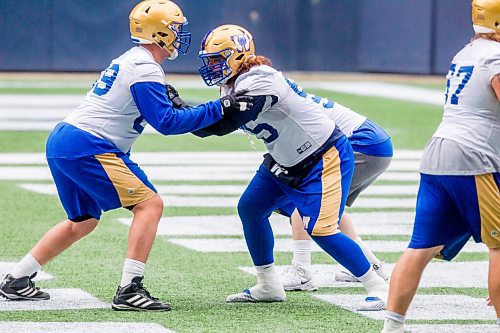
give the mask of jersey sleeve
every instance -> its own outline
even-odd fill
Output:
[[[155,63],[147,62],[140,62],[135,64],[131,78],[129,82],[129,87],[139,82],[156,82],[164,84],[164,74],[159,64]]]
[[[254,99],[252,109],[242,112],[237,112],[229,116],[225,116],[220,120],[213,124],[197,131],[194,131],[193,134],[200,137],[206,137],[212,135],[222,136],[231,133],[250,121],[255,120],[261,112],[268,109],[277,102],[277,96],[255,96]]]
[[[167,98],[165,88],[163,83],[155,82],[137,82],[130,86],[131,93],[139,111],[146,121],[161,134],[167,135],[188,133],[208,126],[222,118],[222,109],[219,100],[209,102],[195,107],[175,109],[169,99]]]

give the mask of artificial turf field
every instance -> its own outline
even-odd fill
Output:
[[[15,321],[42,322],[112,322],[157,323],[174,332],[380,332],[383,323],[315,298],[312,294],[339,294],[363,293],[360,287],[322,287],[317,293],[287,292],[287,302],[270,304],[226,304],[225,297],[255,284],[255,278],[238,268],[252,266],[248,252],[209,252],[197,251],[169,242],[170,236],[158,235],[146,268],[145,285],[154,296],[171,303],[173,308],[171,312],[157,313],[115,312],[109,308],[60,310],[39,310],[34,303],[32,309],[10,311],[7,304],[0,306],[0,322]],[[43,268],[54,278],[37,282],[41,288],[79,288],[103,302],[110,303],[120,278],[126,245],[128,227],[116,219],[132,217],[128,211],[121,209],[105,213],[96,230]],[[56,196],[32,192],[17,186],[26,180],[0,180],[0,198],[2,213],[0,220],[0,262],[14,262],[20,259],[51,226],[65,218],[64,212]],[[440,107],[427,104],[337,93],[326,90],[307,89],[311,93],[329,98],[367,116],[384,127],[391,136],[396,150],[422,150],[440,121],[442,111]],[[190,135],[164,137],[153,134],[144,134],[134,146],[132,155],[138,152],[247,152],[264,151],[263,145],[257,142],[252,146],[245,135],[235,135],[219,138],[200,139]],[[0,131],[0,162],[6,153],[23,153],[25,157],[32,153],[43,153],[48,131]],[[237,215],[235,207],[213,206],[171,206],[167,200],[164,213],[166,219],[182,216],[213,216]],[[80,87],[34,88],[7,88],[1,86],[0,99],[7,94],[20,96],[36,94],[56,96],[60,94],[84,94],[86,90]],[[440,295],[466,295],[476,298],[487,297],[485,286],[456,288],[450,285],[420,289],[419,294]],[[247,185],[249,179],[226,180],[214,179],[180,180],[161,179],[152,182],[156,185],[209,185],[215,187],[222,185]],[[178,89],[184,99],[198,102],[217,97],[217,90],[193,89]],[[492,324],[492,320],[462,320],[458,312],[454,319],[436,320],[412,320],[410,324]],[[484,251],[459,254],[457,262],[486,262],[487,255]],[[348,210],[354,213],[379,212],[413,212],[413,208],[357,208]],[[409,235],[376,235],[364,234],[364,240],[408,241]],[[401,252],[376,252],[378,257],[388,263],[395,263]],[[241,235],[193,235],[182,238],[225,239],[229,238],[244,239]],[[417,180],[381,180],[377,185],[417,185]],[[326,254],[314,252],[313,264],[334,264],[333,260]],[[275,252],[277,265],[288,265],[291,260],[291,252]],[[416,195],[381,195],[380,199],[414,199]],[[3,162],[3,166],[21,169],[32,164]],[[445,86],[434,81],[417,85],[435,89]],[[197,196],[230,197],[235,195],[192,193]],[[51,184],[47,179],[31,179],[28,183]],[[278,235],[278,239],[291,239],[290,235]],[[0,113],[9,111],[2,107]]]

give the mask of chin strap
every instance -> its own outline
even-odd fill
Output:
[[[173,52],[171,52],[169,57],[166,59],[170,60],[174,60],[178,57],[179,53],[177,49],[174,49]]]

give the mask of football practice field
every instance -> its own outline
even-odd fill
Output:
[[[172,304],[172,311],[157,313],[122,312],[111,311],[110,304],[120,280],[131,216],[125,208],[105,213],[97,229],[43,268],[37,279],[37,285],[51,294],[52,300],[36,302],[10,302],[0,299],[0,332],[83,332],[87,333],[130,332],[381,332],[383,312],[355,312],[364,291],[360,284],[335,282],[334,277],[339,265],[316,247],[313,254],[313,265],[320,287],[318,292],[287,292],[287,302],[267,304],[226,304],[225,297],[254,285],[256,280],[236,210],[238,199],[260,163],[265,147],[254,138],[252,143],[246,135],[237,133],[222,137],[200,139],[190,135],[164,137],[147,130],[134,146],[131,157],[141,166],[164,199],[165,209],[155,244],[146,267],[145,285],[154,296]],[[395,81],[389,77],[322,77],[306,80],[290,75],[308,91],[347,106],[381,124],[392,137],[396,155],[389,170],[348,209],[361,236],[390,270],[406,246],[411,233],[419,176],[417,170],[422,150],[441,120],[445,79],[404,77]],[[70,76],[14,75],[1,74],[0,79],[0,272],[2,278],[51,226],[66,218],[44,158],[45,141],[52,127],[76,107],[97,75]],[[453,262],[434,261],[429,265],[407,319],[412,332],[494,332],[494,310],[486,306],[488,255],[485,245],[469,243]],[[275,238],[275,260],[280,271],[290,264],[292,255],[291,229],[287,220],[279,216],[271,216]],[[195,103],[217,98],[218,90],[205,88],[198,77],[175,77],[172,82],[185,100]]]

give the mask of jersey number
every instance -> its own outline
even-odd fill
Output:
[[[112,86],[118,74],[119,69],[119,65],[117,64],[113,64],[103,71],[101,76],[99,80],[95,82],[93,89],[93,93],[99,96],[102,96],[108,93]]]
[[[452,63],[450,67],[449,73],[449,77],[450,77],[447,81],[447,87],[445,95],[445,104],[448,102],[449,90],[451,82],[450,83],[451,78],[455,77],[460,78],[460,74],[464,74],[461,82],[458,86],[456,90],[451,96],[450,100],[450,104],[454,105],[458,105],[459,96],[458,96],[470,79],[473,72],[474,66],[461,66],[456,72],[456,64]]]
[[[243,128],[257,136],[257,138],[261,139],[268,144],[276,140],[279,136],[278,132],[275,128],[270,125],[266,123],[260,123],[252,129],[244,125]],[[266,131],[267,133],[263,132]]]

